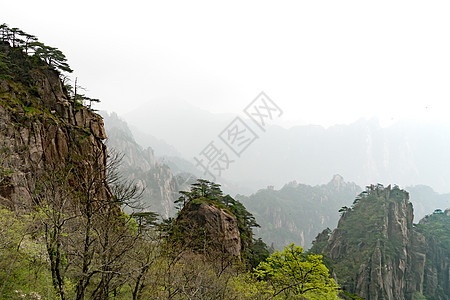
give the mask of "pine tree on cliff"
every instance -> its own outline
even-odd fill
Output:
[[[0,39],[2,42],[10,44],[13,48],[17,48],[24,51],[27,54],[33,54],[37,57],[45,61],[49,66],[54,68],[62,72],[67,72],[71,74],[72,70],[68,64],[67,59],[61,50],[54,47],[48,46],[38,41],[37,37],[27,33],[17,28],[11,28],[6,24],[2,24],[0,27]]]

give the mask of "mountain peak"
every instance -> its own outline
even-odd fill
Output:
[[[337,174],[335,174],[332,179],[328,184],[329,186],[333,186],[335,188],[339,191],[342,188],[346,186],[346,182],[345,182],[343,177],[341,175]]]

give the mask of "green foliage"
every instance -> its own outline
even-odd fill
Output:
[[[5,53],[0,52],[0,79],[12,79],[14,78],[10,75],[9,75],[11,71],[10,69],[11,63]]]
[[[68,64],[67,59],[61,50],[54,47],[48,46],[41,42],[34,36],[28,34],[17,28],[11,28],[4,24],[0,26],[0,79],[15,80],[23,83],[29,86],[29,94],[39,96],[38,90],[33,86],[35,83],[33,77],[30,75],[32,70],[38,69],[44,71],[47,69],[55,70],[64,82],[68,79],[61,73],[72,73],[72,70]],[[84,94],[77,91],[82,88],[76,85],[76,80],[73,88],[69,83],[63,83],[63,91],[74,103],[76,107],[85,106],[91,109],[93,103],[101,102],[99,99],[89,97]]]
[[[251,300],[256,299],[273,299],[274,292],[273,287],[266,282],[262,280],[258,280],[255,275],[249,272],[249,273],[237,276],[232,279],[229,284],[230,289],[233,291],[234,297],[230,299],[236,299],[243,300],[247,299]]]
[[[191,204],[199,205],[203,203],[214,206],[218,208],[223,209],[236,217],[240,234],[242,251],[244,258],[249,259],[250,263],[252,267],[262,258],[264,257],[262,247],[268,248],[261,240],[258,241],[256,247],[253,243],[253,229],[251,228],[259,227],[255,220],[254,216],[248,211],[242,203],[234,199],[229,195],[224,196],[219,184],[203,179],[199,179],[194,183],[192,184],[189,191],[181,191],[180,196],[175,202],[180,214],[183,209],[184,208]],[[181,228],[178,228],[177,233],[182,234]],[[174,232],[175,228],[171,228],[172,235]],[[255,249],[251,248],[255,246]]]
[[[324,263],[332,270],[343,289],[342,294],[348,299],[359,299],[357,295],[351,295],[346,292],[360,292],[361,282],[372,280],[367,270],[371,268],[373,273],[373,261],[374,257],[378,258],[381,266],[395,265],[404,258],[405,247],[409,256],[424,252],[421,235],[416,232],[421,232],[427,240],[426,266],[424,280],[424,296],[430,299],[446,299],[437,297],[436,294],[448,296],[449,292],[442,289],[446,284],[446,278],[439,274],[448,274],[448,268],[443,267],[449,259],[449,237],[450,227],[448,214],[438,210],[433,214],[427,217],[417,225],[412,225],[412,205],[409,201],[409,193],[395,186],[392,188],[379,185],[370,185],[357,198],[351,208],[344,211],[338,226],[333,233],[333,239],[329,241],[329,232],[324,232],[318,235],[310,252],[317,253],[324,253]],[[414,280],[414,276],[421,276],[421,269],[407,272],[407,280]],[[383,278],[386,269],[380,269]],[[432,289],[426,286],[433,282]],[[409,241],[404,238],[407,233]],[[435,293],[431,296],[427,292]],[[406,227],[408,232],[403,232]]]
[[[136,220],[139,230],[148,230],[156,226],[158,218],[158,214],[153,212],[135,212],[131,214],[131,217]]]
[[[412,300],[427,300],[427,299],[424,295],[419,292],[415,292],[412,297]]]
[[[180,211],[183,208],[191,201],[195,199],[204,198],[215,201],[221,202],[223,194],[220,188],[220,185],[203,179],[199,179],[191,185],[190,191],[180,191],[180,196],[175,202],[175,203]]]
[[[34,42],[28,45],[34,50],[34,55],[35,55],[43,60],[50,66],[60,71],[66,72],[70,73],[73,72],[67,63],[67,60],[64,54],[58,49],[53,47],[47,46],[42,43],[38,42]]]
[[[432,278],[432,280],[425,280],[423,295],[429,299],[445,299],[450,293],[450,287],[448,284],[448,265],[450,261],[450,209],[448,209],[444,212],[438,208],[434,213],[423,218],[416,226],[416,230],[423,234],[425,236],[427,244],[426,277]],[[416,299],[424,299],[419,297]]]
[[[438,245],[444,249],[450,249],[450,217],[448,214],[449,210],[444,212],[440,209],[436,209],[433,214],[429,215],[422,219],[420,223],[416,225],[417,230],[423,234],[427,239],[432,239],[438,243]]]
[[[254,268],[258,266],[261,262],[265,260],[269,257],[270,253],[267,246],[261,238],[257,238],[259,239],[254,239],[252,244],[247,251],[246,255],[247,261],[249,265],[250,268]]]
[[[39,233],[34,230],[34,215],[19,215],[7,209],[0,207],[0,299],[17,299],[21,298],[34,299],[41,295],[53,294],[52,289],[47,287],[46,277],[47,267],[46,269],[45,248],[41,242]]]
[[[274,296],[281,299],[338,299],[338,287],[332,278],[330,278],[328,270],[322,262],[322,255],[305,255],[302,247],[295,246],[295,243],[285,247],[283,252],[276,251],[256,268],[254,272],[259,279],[266,281],[273,287]]]
[[[60,71],[71,73],[72,71],[68,64],[65,56],[59,49],[52,47],[46,45],[38,41],[36,37],[26,33],[21,30],[17,28],[9,28],[5,23],[0,26],[0,40],[4,43],[8,43],[14,48],[22,50],[27,54],[33,54],[47,63],[47,65]],[[0,66],[1,69],[1,63]]]

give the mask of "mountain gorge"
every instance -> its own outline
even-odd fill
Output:
[[[236,251],[227,265],[221,267],[216,258],[197,253],[190,247],[178,247],[180,239],[186,239],[187,233],[175,237],[173,219],[159,223],[149,210],[128,214],[125,209],[139,200],[140,191],[145,187],[152,206],[160,202],[163,213],[169,215],[174,196],[170,195],[178,186],[169,168],[157,162],[151,150],[139,148],[124,124],[112,116],[111,144],[119,150],[107,150],[103,119],[92,110],[91,103],[98,100],[77,93],[77,85],[73,86],[64,81],[63,72],[72,72],[59,49],[38,42],[38,38],[4,24],[0,26],[0,227],[0,299],[7,299],[155,299],[232,298],[238,293],[231,285],[236,276],[231,272],[240,272],[244,258],[239,245],[251,246],[251,227],[245,225],[252,216],[229,196],[223,197],[230,205],[225,216],[226,232],[232,232]],[[121,155],[113,154],[123,150],[123,170],[119,165]],[[215,253],[224,259],[227,255],[219,248]],[[241,242],[246,234],[248,242]],[[198,213],[191,210],[193,217]]]
[[[378,299],[428,299],[447,300],[450,293],[450,225],[449,194],[440,194],[427,186],[412,186],[409,193],[396,186],[370,185],[363,191],[355,182],[346,182],[342,175],[334,175],[330,183],[312,186],[288,180],[319,180],[334,169],[364,180],[375,178],[426,178],[446,187],[448,171],[430,173],[434,159],[441,160],[441,168],[449,166],[445,154],[441,153],[448,145],[445,126],[426,138],[428,131],[412,126],[418,136],[412,136],[409,128],[383,129],[371,122],[350,126],[335,126],[328,129],[312,126],[285,130],[274,126],[230,168],[230,173],[242,171],[230,183],[220,182],[236,194],[240,180],[249,182],[261,175],[264,180],[272,180],[271,185],[248,196],[226,194],[219,183],[197,178],[191,173],[193,165],[180,157],[180,152],[163,141],[141,135],[140,139],[157,142],[159,151],[168,151],[157,156],[151,147],[137,143],[129,126],[114,113],[95,113],[91,103],[99,101],[79,93],[76,80],[73,87],[64,74],[72,72],[62,52],[39,42],[36,37],[4,24],[0,26],[0,299],[7,299],[236,299]],[[210,139],[209,134],[199,134],[202,128],[208,133],[218,130],[227,121],[206,117],[206,124],[215,123],[210,126],[190,124],[157,129],[181,137],[180,142],[191,140],[191,150],[204,143],[195,143],[197,138]],[[414,225],[413,204],[421,216],[435,210]],[[278,190],[273,186],[285,178],[290,182]],[[181,105],[187,113],[196,111]]]
[[[178,197],[178,191],[185,189],[187,185],[184,181],[179,182],[168,166],[160,163],[155,156],[153,149],[149,147],[144,149],[136,143],[133,136],[126,123],[123,121],[114,113],[110,114],[104,112],[102,113],[108,138],[107,143],[109,149],[118,153],[122,160],[118,169],[127,180],[133,181],[143,189],[143,193],[137,207],[146,211],[154,211],[164,218],[174,215],[174,202]]]

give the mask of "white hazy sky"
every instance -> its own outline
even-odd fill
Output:
[[[36,35],[46,44],[57,47],[65,53],[81,85],[88,89],[88,95],[103,100],[97,107],[122,114],[146,102],[171,99],[183,99],[201,108],[215,112],[239,112],[261,91],[265,91],[285,112],[281,120],[284,124],[316,123],[326,126],[337,123],[349,123],[362,117],[379,116],[383,124],[402,118],[434,119],[447,120],[450,109],[450,1],[197,1],[40,1],[0,0],[0,22]]]

